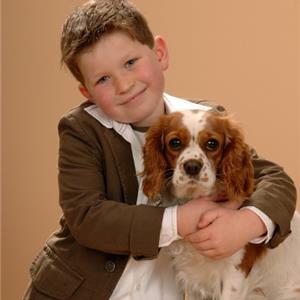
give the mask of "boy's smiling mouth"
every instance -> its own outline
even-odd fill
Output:
[[[121,103],[121,105],[129,104],[130,103],[136,100],[138,100],[141,95],[145,92],[147,88],[145,88],[143,89],[132,96],[127,98],[124,102]]]

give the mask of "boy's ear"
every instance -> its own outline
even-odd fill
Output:
[[[91,96],[86,87],[81,84],[80,84],[78,88],[79,88],[80,93],[86,98],[89,100],[93,100],[91,98]]]
[[[167,70],[169,65],[169,58],[167,46],[165,41],[163,37],[159,36],[156,36],[154,39],[155,44],[154,47],[155,52],[158,58],[158,60],[161,66],[163,71]]]

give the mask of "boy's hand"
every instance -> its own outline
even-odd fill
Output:
[[[218,208],[210,210],[204,213],[203,214],[198,225],[199,230],[187,236],[186,240],[193,244],[194,247],[203,255],[213,259],[219,259],[230,256],[239,250],[251,240],[266,233],[266,227],[259,217],[253,212],[247,209],[241,210],[235,210],[224,207],[218,207]]]
[[[205,212],[214,208],[220,207],[218,206],[220,205],[213,201],[216,199],[212,197],[202,197],[190,201],[185,204],[178,206],[177,211],[177,230],[179,235],[184,238],[186,236],[194,232],[199,230],[198,226],[201,215]]]

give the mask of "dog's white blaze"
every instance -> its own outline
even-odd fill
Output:
[[[188,130],[191,136],[190,143],[186,148],[180,155],[178,159],[177,164],[173,176],[173,182],[175,190],[175,194],[179,197],[187,197],[191,192],[191,187],[193,187],[193,195],[188,196],[193,196],[207,195],[211,193],[215,183],[215,173],[210,162],[204,152],[200,147],[198,143],[198,133],[205,129],[206,123],[206,111],[196,110],[194,111],[183,111],[182,123]],[[183,166],[185,162],[192,159],[198,160],[202,162],[203,166],[198,176],[192,178],[188,175],[186,173]]]
[[[199,110],[196,110],[192,111],[184,111],[182,112],[183,116],[182,121],[185,126],[186,126],[190,133],[194,136],[196,135],[205,128],[206,122],[206,111]]]

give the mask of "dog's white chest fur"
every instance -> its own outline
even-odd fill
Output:
[[[193,246],[183,240],[178,241],[174,242],[168,247],[169,252],[173,259],[173,265],[176,272],[176,278],[179,285],[185,289],[189,296],[189,300],[196,299],[222,299],[227,300],[241,299],[237,298],[231,298],[233,291],[237,292],[245,276],[237,267],[241,262],[245,250],[240,251],[228,258],[217,261],[212,260],[201,255],[197,252]]]

